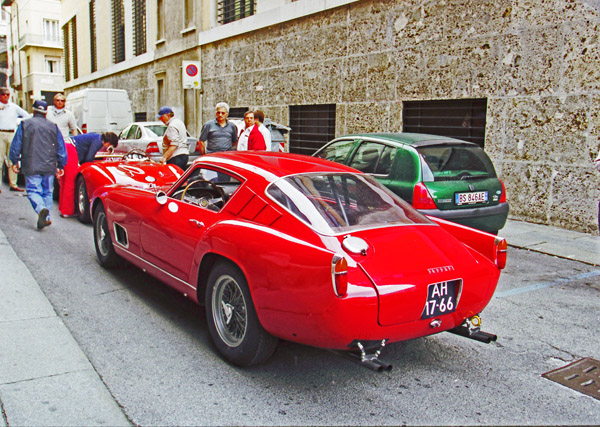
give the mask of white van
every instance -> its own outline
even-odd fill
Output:
[[[79,127],[84,133],[99,132],[113,132],[118,133],[133,121],[133,116],[131,104],[127,91],[119,89],[89,88],[68,94],[66,101],[66,108],[73,113],[77,121]]]

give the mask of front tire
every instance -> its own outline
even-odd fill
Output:
[[[76,192],[75,197],[75,205],[77,212],[78,219],[82,223],[87,223],[91,222],[89,200],[85,180],[81,175],[77,180]]]
[[[120,258],[116,253],[114,249],[107,218],[103,205],[98,205],[94,212],[93,230],[94,232],[94,240],[97,257],[102,267],[107,268],[113,268],[118,266],[120,262]]]
[[[207,289],[205,297],[208,328],[212,339],[218,350],[224,358],[235,365],[244,367],[258,364],[267,360],[273,353],[277,344],[277,339],[264,330],[258,319],[251,297],[247,282],[242,272],[233,263],[222,261],[215,265],[209,276]]]

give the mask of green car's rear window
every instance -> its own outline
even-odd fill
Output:
[[[496,174],[493,164],[486,153],[480,147],[464,145],[447,145],[417,147],[417,150],[424,161],[423,164],[424,168],[423,175],[425,181],[444,181],[474,179],[495,178]]]

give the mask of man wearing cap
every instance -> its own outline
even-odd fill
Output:
[[[0,88],[0,169],[5,160],[8,156],[11,142],[13,138],[15,130],[17,126],[17,120],[20,118],[30,118],[30,114],[17,105],[9,101],[10,97],[10,90],[7,88]],[[9,163],[8,172],[10,191],[15,191],[22,192],[25,191],[17,186],[17,175],[12,169]]]
[[[38,231],[51,224],[50,215],[53,203],[53,190],[54,176],[62,176],[64,167],[67,161],[67,155],[62,135],[56,124],[46,119],[47,107],[46,102],[37,100],[33,105],[33,117],[20,122],[11,145],[9,156],[10,160],[13,164],[12,168],[15,173],[19,172],[18,162],[21,161],[21,167],[25,176],[27,196],[33,208],[38,215],[37,226]]]
[[[160,108],[157,118],[168,126],[163,136],[163,154],[161,159],[161,163],[174,164],[185,170],[189,159],[189,151],[187,139],[187,131],[184,123],[180,120],[174,117],[174,111],[169,107],[165,106]]]

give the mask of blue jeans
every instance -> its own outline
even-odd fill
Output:
[[[54,174],[49,174],[47,175],[31,175],[25,177],[26,183],[26,188],[27,196],[33,208],[37,214],[44,208],[49,209],[48,220],[49,218],[53,203],[53,192]]]

